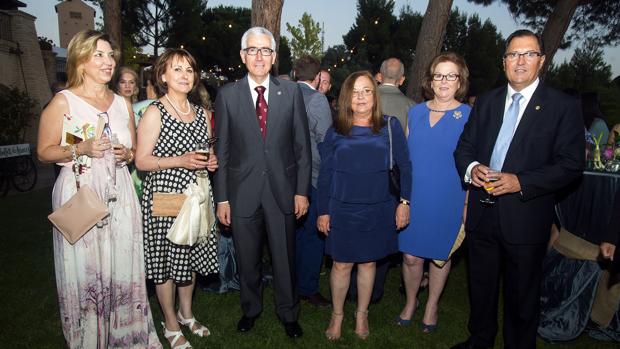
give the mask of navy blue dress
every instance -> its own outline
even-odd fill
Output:
[[[330,231],[326,241],[326,251],[336,262],[366,262],[375,261],[396,252],[398,248],[395,221],[396,198],[389,193],[389,142],[387,122],[378,134],[373,134],[371,127],[353,126],[348,136],[336,133],[331,127],[319,147],[321,158],[321,166],[318,182],[318,215],[330,214]],[[392,118],[391,125],[393,136],[393,157],[401,172],[401,196],[407,200],[411,196],[411,168],[405,135],[398,119]]]

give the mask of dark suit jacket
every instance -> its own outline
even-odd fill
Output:
[[[521,193],[506,194],[495,199],[499,211],[501,231],[508,243],[529,244],[547,242],[552,222],[555,192],[580,176],[584,168],[585,147],[581,109],[573,98],[544,85],[541,81],[528,104],[509,147],[502,171],[517,175],[522,189]],[[507,85],[485,93],[478,98],[458,143],[455,156],[458,171],[463,178],[468,165],[475,161],[488,166],[496,138],[502,125],[507,91]],[[479,201],[487,195],[483,189],[472,186],[470,191],[466,229],[470,231],[475,230],[487,208]]]
[[[254,104],[246,75],[243,79],[228,84],[220,89],[216,98],[215,109],[217,114],[216,133],[219,138],[216,148],[219,164],[219,168],[215,175],[215,196],[217,202],[230,201],[232,215],[247,217],[255,213],[260,204],[260,196],[262,188],[263,178],[267,177],[277,203],[283,213],[288,214],[294,212],[294,195],[307,196],[311,173],[311,161],[308,123],[302,95],[298,84],[270,76],[266,137],[264,141],[260,132]]]

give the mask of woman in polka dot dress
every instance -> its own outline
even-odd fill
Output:
[[[164,334],[173,348],[191,348],[180,330],[180,325],[187,325],[193,333],[202,337],[211,334],[207,328],[195,320],[192,310],[192,295],[195,283],[195,272],[205,275],[218,272],[217,251],[217,231],[213,228],[207,241],[197,243],[192,246],[178,245],[168,240],[166,236],[176,217],[156,217],[152,215],[153,192],[181,193],[192,183],[196,183],[196,170],[205,170],[214,171],[217,167],[217,160],[214,155],[206,156],[195,152],[197,142],[205,142],[212,132],[201,107],[189,103],[187,96],[198,79],[195,60],[188,52],[182,49],[168,49],[159,58],[154,67],[154,75],[162,96],[147,109],[138,126],[138,146],[136,156],[136,165],[141,170],[149,172],[143,184],[142,204],[144,235],[146,278],[156,283],[156,293],[165,317]],[[175,313],[175,290],[179,295],[179,310]],[[213,200],[212,190],[209,186],[209,200]]]

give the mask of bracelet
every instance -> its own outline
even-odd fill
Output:
[[[158,157],[157,163],[158,171],[161,171],[162,170],[160,166],[160,163],[161,157]]]
[[[77,156],[78,158],[77,151],[77,145],[73,144],[70,147],[71,154],[72,158],[73,161],[77,163]]]
[[[407,200],[401,198],[399,202],[401,204],[408,206],[410,205],[410,202]]]
[[[134,153],[132,149],[129,149],[129,155],[127,160],[126,161],[127,163],[131,163],[134,159]]]

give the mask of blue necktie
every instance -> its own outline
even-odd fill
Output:
[[[490,168],[498,171],[502,171],[503,164],[509,147],[513,137],[515,128],[519,113],[519,101],[524,97],[519,93],[512,94],[512,102],[504,116],[502,125],[496,141],[493,150],[490,162]]]

